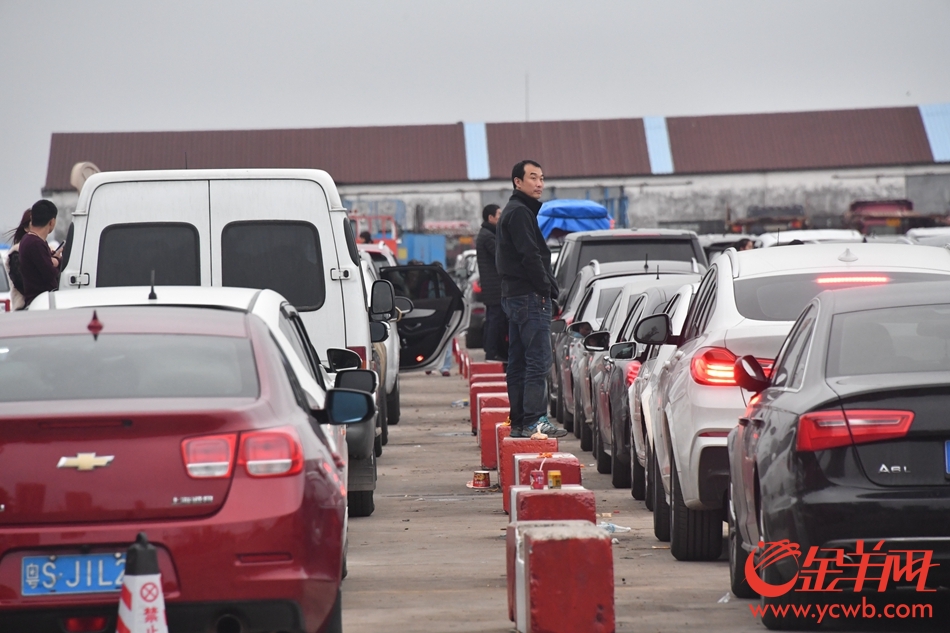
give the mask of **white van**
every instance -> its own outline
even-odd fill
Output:
[[[168,170],[97,173],[84,182],[67,236],[60,292],[92,287],[157,286],[224,286],[271,289],[282,295],[297,309],[319,357],[333,362],[329,349],[346,348],[358,354],[364,368],[371,353],[370,321],[355,236],[333,179],[325,171],[297,169],[227,169],[219,170]],[[346,431],[350,457],[349,488],[352,492],[375,489],[374,427],[368,425],[365,434],[354,425]],[[440,363],[443,348],[461,319],[456,306],[435,317],[443,323],[442,344],[408,351],[416,369]],[[433,309],[415,316],[430,322]],[[415,318],[408,318],[405,325],[412,328]]]

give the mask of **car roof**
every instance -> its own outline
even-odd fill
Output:
[[[60,309],[90,306],[155,305],[223,308],[248,312],[262,293],[280,294],[270,290],[228,287],[178,286],[155,286],[156,300],[148,300],[151,288],[147,286],[131,286],[129,287],[95,288],[60,291],[49,293],[50,309]]]
[[[637,229],[611,229],[586,231],[570,233],[565,237],[565,241],[583,241],[612,238],[644,238],[661,236],[668,237],[674,237],[693,238],[696,234],[692,231],[676,229],[646,228],[639,228]]]
[[[832,314],[896,307],[939,304],[943,303],[950,304],[950,280],[946,281],[937,281],[902,283],[887,285],[876,285],[872,288],[862,287],[833,290],[827,290],[818,295],[817,299],[824,306],[829,306]]]
[[[859,231],[848,229],[806,229],[764,233],[755,238],[758,247],[769,247],[781,244],[787,244],[795,239],[804,242],[838,241],[843,242],[861,242],[865,238]]]
[[[25,311],[11,313],[0,319],[0,338],[10,337],[83,334],[90,335],[89,326],[95,314],[102,327],[101,333],[134,334],[171,334],[216,336],[245,338],[249,336],[246,314],[222,310],[195,310],[188,308],[169,306],[102,306],[82,309]]]
[[[739,252],[729,248],[725,252],[732,262],[733,278],[746,277],[840,269],[866,272],[875,270],[910,271],[937,271],[950,272],[950,250],[941,247],[885,243],[828,243],[824,244],[809,244],[750,250]]]
[[[721,234],[704,234],[698,235],[698,239],[701,246],[710,246],[716,244],[732,242],[737,242],[742,239],[749,239],[754,240],[756,236],[748,234],[736,233],[723,233]]]
[[[647,274],[656,273],[659,266],[659,272],[683,272],[688,273],[693,272],[693,263],[673,260],[653,260],[648,263],[648,267],[644,269],[644,260],[626,260],[628,261],[613,262],[601,264],[598,262],[596,268],[587,263],[583,268],[591,267],[594,279],[621,274],[629,274],[634,273]],[[703,265],[696,263],[699,268]]]

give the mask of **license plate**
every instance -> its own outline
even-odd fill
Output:
[[[102,593],[120,591],[122,584],[125,565],[125,552],[96,554],[74,555],[27,556],[22,559],[22,596],[44,596],[58,594]]]

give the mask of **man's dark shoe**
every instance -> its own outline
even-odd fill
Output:
[[[515,438],[517,439],[530,437],[530,434],[525,434],[525,430],[523,428],[519,427],[512,426],[509,436],[511,438]]]
[[[537,432],[543,433],[550,438],[559,438],[567,435],[567,431],[551,424],[546,416],[542,416],[534,426],[525,427],[523,431],[524,437],[529,437]]]

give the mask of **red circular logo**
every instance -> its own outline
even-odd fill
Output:
[[[746,580],[750,588],[762,596],[773,598],[781,596],[793,589],[798,579],[798,571],[790,581],[780,585],[772,585],[765,582],[760,575],[760,571],[777,562],[789,557],[794,557],[797,563],[801,553],[798,545],[786,539],[778,542],[765,543],[760,542],[757,548],[746,560],[745,569]]]
[[[143,600],[147,602],[153,602],[158,598],[160,590],[155,583],[149,582],[142,586],[140,590],[140,594]]]

